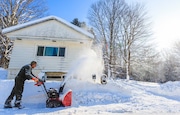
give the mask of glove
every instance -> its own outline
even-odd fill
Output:
[[[34,80],[36,82],[40,81],[39,80],[38,78],[34,77],[31,79]]]
[[[35,84],[33,85],[40,86],[44,83],[40,81],[39,81]]]

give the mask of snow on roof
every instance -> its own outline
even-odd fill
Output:
[[[88,31],[81,29],[83,28],[78,27],[75,25],[74,25],[67,21],[63,19],[56,16],[48,16],[43,18],[42,18],[32,21],[22,24],[17,25],[3,29],[2,32],[4,34],[17,30],[30,26],[34,25],[35,24],[50,20],[56,20],[64,24],[77,31],[91,38],[94,38],[94,36],[90,33]]]

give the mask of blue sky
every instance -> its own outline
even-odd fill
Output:
[[[87,14],[90,7],[92,3],[93,3],[99,0],[47,0],[47,2],[49,9],[49,13],[50,15],[54,15],[62,18],[70,22],[75,18],[77,18],[80,20],[78,21],[83,21],[87,22],[88,21],[87,18]]]
[[[166,47],[171,47],[172,43],[178,40],[180,40],[180,0],[125,0],[125,1],[130,3],[133,2],[137,2],[145,4],[151,21],[152,21],[152,28],[154,33],[154,37],[158,40],[156,41],[159,42],[159,47],[163,48]],[[49,8],[49,15],[54,15],[62,18],[70,22],[75,18],[78,18],[80,22],[85,21],[88,25],[88,18],[87,20],[88,11],[92,3],[99,1],[97,0],[46,0]]]

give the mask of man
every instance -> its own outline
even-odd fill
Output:
[[[11,101],[12,101],[14,96],[16,97],[14,104],[14,107],[22,108],[21,101],[23,91],[24,87],[24,84],[25,80],[29,80],[31,79],[35,81],[36,82],[40,81],[39,80],[36,76],[32,74],[32,69],[36,67],[37,63],[36,61],[32,61],[31,63],[22,67],[19,72],[15,78],[15,83],[11,93],[9,96],[6,100],[4,106],[4,108],[12,108]]]

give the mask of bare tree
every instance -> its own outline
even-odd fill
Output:
[[[163,71],[162,71],[164,75],[164,82],[171,81],[173,81],[180,80],[180,71],[179,73],[180,69],[180,66],[179,61],[180,61],[176,56],[178,55],[176,54],[175,53],[171,51],[171,54],[170,52],[166,52],[166,56],[165,54],[164,57],[165,60],[163,64]]]
[[[180,80],[180,76],[179,78],[180,74],[180,41],[176,41],[176,44],[175,42],[171,50],[165,50],[164,52],[163,59],[164,57],[163,69],[162,73],[164,74],[164,82],[169,81],[175,81]]]
[[[112,74],[121,74],[116,71],[118,70],[121,72],[126,72],[126,78],[128,79],[131,77],[129,77],[132,72],[131,71],[132,66],[131,63],[133,60],[134,53],[135,53],[143,47],[148,47],[144,45],[148,40],[147,38],[151,35],[150,28],[148,28],[150,24],[146,15],[145,8],[140,4],[130,4],[132,5],[126,4],[124,0],[100,0],[100,1],[92,5],[89,14],[89,19],[90,23],[94,28],[99,35],[100,40],[98,41],[101,41],[104,47],[103,52],[104,50],[104,57],[106,73],[110,73],[109,76],[116,76]]]
[[[1,55],[0,60],[1,58],[0,62],[1,66],[5,68],[9,67],[8,66],[8,64],[10,57],[10,52],[12,51],[13,45],[13,41],[12,41],[7,37],[6,36],[1,34],[0,37],[0,51]]]
[[[47,11],[47,6],[46,8],[44,0],[0,0],[0,15],[1,21],[0,21],[3,25],[3,28],[9,27],[14,25],[24,23],[34,19],[36,19],[44,16],[46,11]]]
[[[176,55],[177,58],[180,59],[180,41],[176,41],[176,43],[174,43],[173,47],[174,45],[173,50],[175,51],[173,51]]]
[[[89,11],[88,18],[90,22],[90,23],[94,28],[97,33],[98,33],[100,40],[103,45],[103,51],[105,66],[105,73],[109,75],[107,76],[112,76],[113,72],[114,72],[113,67],[114,69],[116,59],[115,56],[115,39],[117,38],[118,32],[118,18],[121,14],[121,13],[124,9],[125,6],[126,8],[126,2],[125,4],[124,0],[101,0],[92,5],[90,10]]]
[[[162,76],[160,69],[161,69],[161,62],[159,53],[155,49],[153,44],[148,44],[150,45],[144,46],[143,47],[138,49],[138,52],[137,50],[135,54],[134,51],[131,56],[131,68],[133,79],[136,80],[146,81],[153,82],[158,82],[160,79],[159,75],[160,76]]]
[[[147,44],[148,40],[149,42],[148,37],[152,34],[151,32],[150,24],[148,21],[147,13],[144,7],[144,5],[137,3],[135,4],[129,5],[123,13],[124,14],[119,17],[119,24],[120,24],[118,41],[120,46],[121,54],[123,54],[123,58],[125,63],[126,71],[126,78],[128,79],[130,78],[131,70],[132,53],[136,53],[142,48],[147,47],[143,44]]]
[[[27,22],[34,19],[42,17],[45,15],[46,15],[47,8],[43,0],[0,0],[0,24],[1,24],[3,29],[8,27],[23,23]],[[10,58],[9,55],[12,50],[12,48],[13,44],[11,40],[0,32],[0,36],[1,44],[0,42],[1,54],[1,66],[5,68],[9,67],[8,66],[8,63]]]

